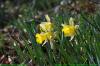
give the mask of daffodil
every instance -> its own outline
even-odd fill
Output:
[[[62,33],[63,32],[64,32],[64,36],[74,36],[75,34],[75,29],[76,31],[75,26],[67,25],[63,25]]]
[[[36,35],[36,42],[39,44],[41,44],[47,39],[45,34],[41,33],[39,34],[38,32]]]
[[[49,40],[51,40],[52,37],[52,33],[51,32],[47,32],[45,33],[39,33],[41,34],[37,33],[36,36],[36,42],[39,44],[43,44]]]
[[[71,17],[69,20],[69,25],[65,24],[62,24],[63,28],[62,27],[62,32],[63,32],[65,37],[71,37],[71,41],[76,33],[76,31],[78,27],[78,25],[74,25],[74,19]]]
[[[40,25],[40,30],[45,32],[50,31],[52,31],[53,27],[53,26],[48,15],[45,15],[46,21],[48,22],[42,22]]]

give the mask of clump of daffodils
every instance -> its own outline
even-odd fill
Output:
[[[41,33],[36,33],[36,41],[38,44],[42,44],[42,47],[46,42],[50,41],[49,42],[51,46],[52,49],[53,47],[53,42],[52,41],[54,37],[53,37],[55,33],[54,31],[53,33],[53,22],[52,24],[48,15],[45,15],[46,21],[47,22],[41,22],[41,24],[39,24],[40,28],[39,26],[40,32]],[[75,25],[74,22],[74,18],[71,17],[69,20],[69,24],[62,24],[62,28],[63,26],[62,31],[63,32],[65,37],[71,37],[70,41],[73,39],[76,33],[76,31],[78,27],[78,25]]]
[[[68,25],[66,24],[62,24],[62,28],[63,26],[62,31],[63,32],[65,37],[71,37],[70,41],[73,39],[76,33],[76,31],[78,27],[78,25],[74,25],[74,18],[71,17],[69,20],[69,24]]]
[[[40,44],[44,45],[47,41],[51,41],[51,40],[53,36],[53,31],[52,33],[53,29],[53,24],[52,24],[48,15],[45,15],[46,21],[47,22],[41,22],[41,24],[39,24],[41,33],[37,33],[36,36],[36,41],[39,45]]]

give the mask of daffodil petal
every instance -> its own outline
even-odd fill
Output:
[[[46,39],[42,45],[43,46],[46,44],[47,40]]]
[[[50,17],[47,15],[45,15],[45,17],[48,23],[49,21],[50,23]]]
[[[63,24],[61,24],[61,26],[66,26]]]
[[[69,20],[69,25],[73,25],[74,27],[74,18],[71,17]]]
[[[79,25],[75,25],[75,28],[78,29],[79,27]]]
[[[70,40],[68,41],[72,41],[74,37],[75,36],[71,36]]]

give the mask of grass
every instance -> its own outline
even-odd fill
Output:
[[[20,33],[18,38],[17,39],[14,35],[14,38],[11,34],[11,37],[13,41],[13,48],[14,48],[16,52],[18,57],[18,62],[19,60],[20,64],[26,64],[26,61],[31,61],[34,65],[39,66],[54,66],[54,64],[98,64],[96,65],[100,66],[100,32],[100,13],[97,12],[97,13],[90,15],[83,12],[76,15],[73,15],[69,12],[61,12],[56,14],[52,13],[51,15],[49,14],[51,21],[54,25],[54,30],[52,31],[56,32],[56,37],[52,40],[54,41],[53,43],[54,47],[53,50],[50,46],[50,42],[48,42],[43,46],[39,44],[37,44],[35,35],[38,33],[38,26],[41,22],[46,21],[44,17],[44,14],[42,17],[41,15],[39,19],[35,19],[34,20],[33,15],[36,15],[36,12],[31,9],[31,7],[26,9],[28,10],[25,12],[23,12],[23,16],[17,19],[12,20],[12,25],[19,30],[19,34]],[[70,17],[76,18],[75,19],[75,24],[78,24],[79,26],[78,30],[76,31],[77,33],[72,41],[68,41],[70,40],[70,37],[64,37],[64,36],[61,30],[62,30],[62,28],[61,24],[65,23],[68,24],[68,21]],[[0,43],[2,43],[2,39],[0,37]],[[41,6],[44,7],[44,5]],[[22,47],[20,46],[21,44],[22,46]]]
[[[29,22],[25,21],[27,22],[20,20],[19,19],[17,23],[16,24],[16,25],[23,33],[26,28],[26,33],[28,34],[26,39],[22,33],[21,40],[25,41],[24,42],[24,47],[25,47],[22,51],[19,47],[18,44],[19,43],[15,41],[16,45],[17,46],[13,46],[18,50],[16,50],[18,55],[19,55],[19,59],[21,59],[20,62],[23,63],[23,61],[27,60],[28,58],[32,59],[33,62],[38,66],[42,65],[45,66],[53,66],[55,64],[98,64],[98,66],[99,66],[100,62],[100,54],[99,50],[100,46],[99,47],[100,41],[100,33],[99,28],[100,30],[99,21],[100,19],[97,18],[99,18],[99,14],[97,14],[94,16],[89,16],[84,14],[80,14],[80,17],[78,18],[76,18],[77,24],[79,24],[79,28],[77,32],[77,36],[76,34],[74,38],[72,41],[69,41],[69,37],[64,37],[62,32],[61,31],[62,28],[61,25],[63,22],[66,23],[68,23],[68,20],[65,20],[70,18],[65,16],[60,15],[56,16],[52,16],[52,21],[54,24],[54,28],[57,32],[57,36],[54,40],[56,41],[52,44],[54,45],[54,49],[51,49],[48,41],[47,44],[43,46],[37,44],[36,41],[35,35],[37,32],[37,27],[36,29],[37,25],[36,27],[37,24],[33,18],[32,21]],[[30,40],[31,44],[29,42]],[[42,21],[41,19],[40,22]]]

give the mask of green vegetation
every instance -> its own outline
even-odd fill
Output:
[[[35,0],[32,0],[30,4],[23,4],[20,9],[21,10],[22,8],[22,10],[21,14],[18,14],[18,17],[11,20],[10,21],[10,22],[3,32],[0,33],[0,53],[9,56],[11,56],[12,61],[10,62],[13,64],[17,64],[15,63],[22,64],[27,64],[30,66],[32,65],[29,64],[33,64],[32,66],[54,66],[55,64],[96,64],[99,66],[100,66],[100,25],[100,15],[99,10],[95,10],[94,6],[95,6],[93,2],[92,6],[93,4],[93,8],[90,3],[89,9],[90,7],[94,9],[92,9],[88,11],[88,6],[83,6],[82,2],[79,8],[77,5],[77,10],[75,5],[74,7],[76,8],[71,7],[71,3],[72,4],[76,3],[73,0],[67,8],[67,4],[63,5],[58,5],[63,1],[53,0],[55,1],[41,0],[42,1],[36,0],[36,1],[34,5],[33,4]],[[47,14],[48,14],[50,19],[50,23],[51,23],[54,25],[52,26],[53,30],[47,31],[40,30],[41,28],[39,25],[44,22],[49,22],[45,16]],[[66,24],[67,25],[70,23],[69,21],[71,17],[75,20],[72,21],[79,27],[77,29],[72,27],[72,24],[70,28],[67,26],[66,29],[71,29],[66,31],[70,31],[66,34],[68,34],[72,32],[71,36],[69,35],[65,36],[64,33],[65,29],[64,31],[61,30],[65,27],[62,26],[62,24]],[[36,34],[39,33],[43,33],[50,32],[53,34],[51,39],[51,33],[48,39],[47,33],[45,38],[42,36],[42,37],[40,41],[43,39],[43,42],[40,42],[40,44],[37,42]],[[4,43],[8,43],[11,49],[7,54],[7,50],[4,49],[5,47]],[[18,60],[17,61],[16,63],[12,57],[14,57]],[[55,10],[57,8],[59,7],[58,11],[56,13]],[[81,9],[85,9],[86,7],[87,11]],[[71,40],[71,38],[74,34],[74,36]],[[61,65],[57,65],[55,66],[59,66]],[[50,26],[49,24],[48,28]],[[44,28],[47,29],[47,28],[48,27]],[[76,32],[75,33],[75,34],[72,33]],[[7,34],[7,36],[4,35]],[[52,44],[53,46],[53,47],[51,46]],[[56,6],[58,7],[53,7]],[[9,42],[8,40],[9,37]],[[75,31],[73,30],[75,29]],[[70,65],[72,66],[74,65]]]

